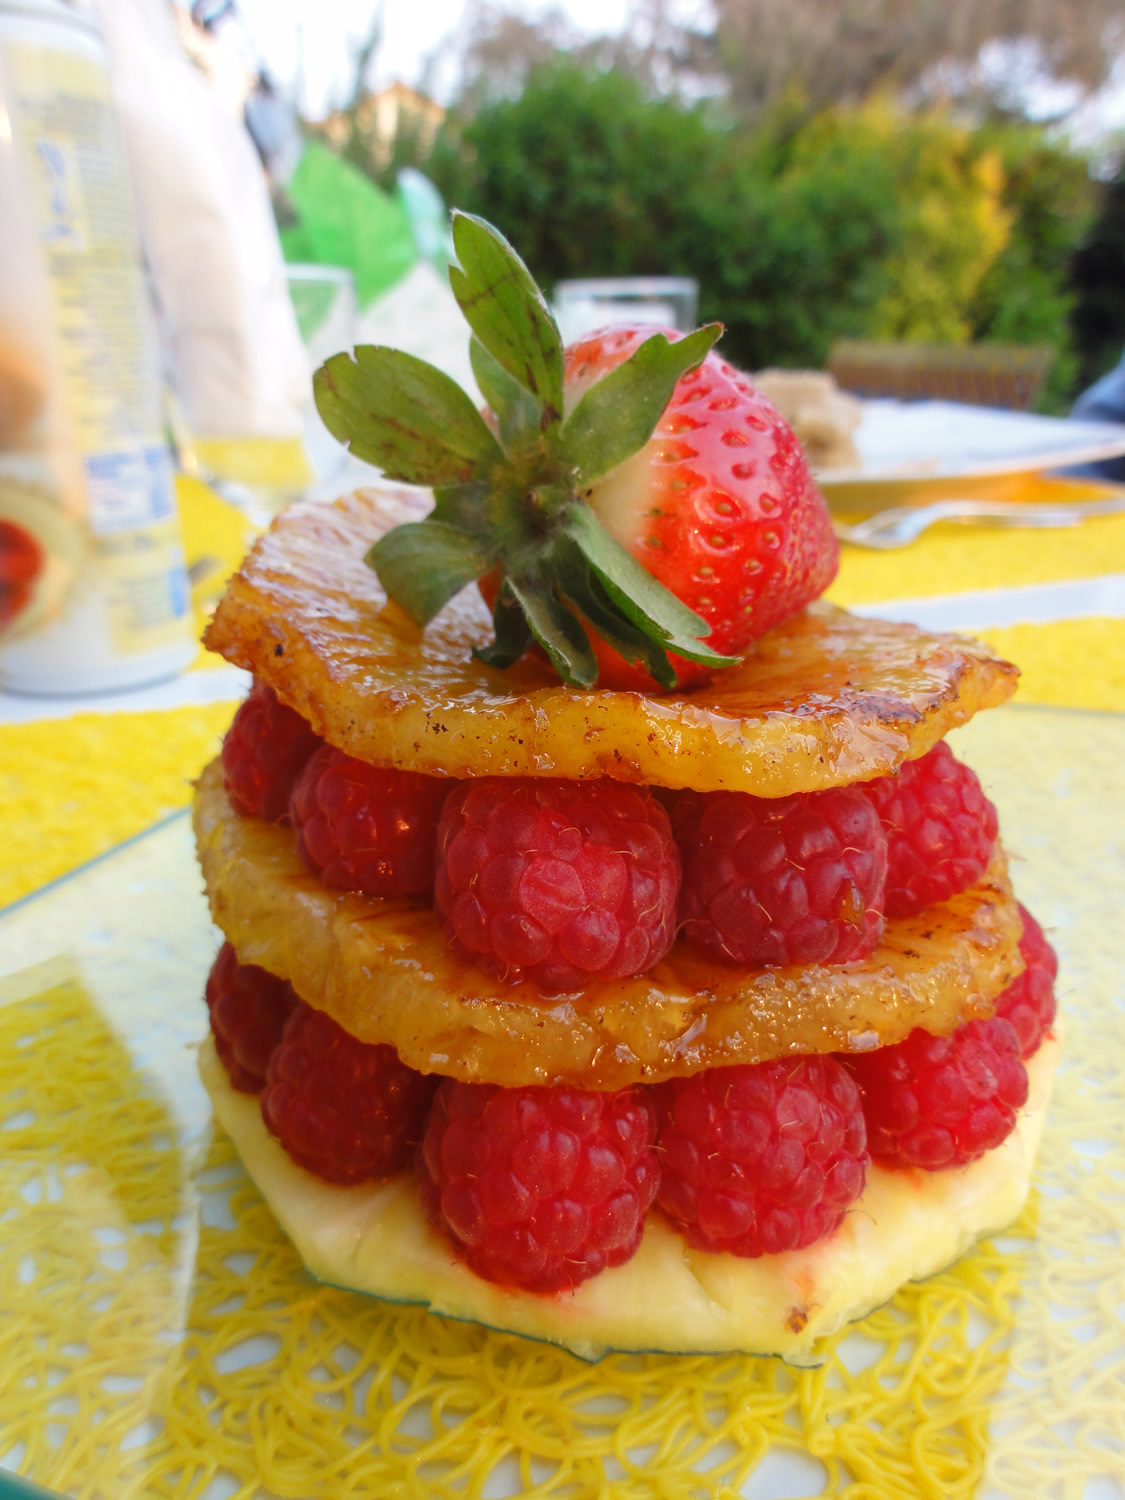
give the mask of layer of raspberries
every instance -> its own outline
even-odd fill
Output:
[[[835,1232],[862,1192],[868,1165],[933,1171],[965,1165],[1001,1143],[1013,1129],[1028,1089],[1025,1064],[1054,1024],[1056,957],[1035,920],[1023,909],[1022,974],[998,999],[995,1015],[939,1038],[922,1031],[863,1056],[807,1056],[712,1070],[659,1085],[600,1094],[567,1087],[502,1087],[422,1076],[387,1046],[364,1043],[225,945],[205,991],[217,1051],[235,1089],[259,1094],[263,1121],[296,1163],[326,1180],[344,1185],[387,1178],[413,1163],[425,1212],[456,1254],[486,1280],[543,1294],[564,1291],[632,1256],[655,1207],[692,1246],[751,1258],[803,1247]],[[462,782],[371,766],[323,743],[300,716],[259,683],[238,712],[221,752],[227,790],[237,813],[290,823],[304,865],[328,887],[433,904],[452,944],[506,982],[527,981],[549,995],[643,973],[665,958],[677,934],[712,961],[750,967],[852,962],[873,952],[888,917],[910,917],[971,887],[988,868],[997,834],[996,814],[974,775],[942,743],[895,775],[857,786],[768,800],[741,793],[660,792],[615,782],[486,777]]]
[[[910,917],[973,886],[989,866],[997,834],[996,813],[972,771],[955,759],[944,741],[893,775],[858,785],[765,800],[742,792],[655,792],[605,778],[591,781],[488,776],[462,781],[370,765],[320,741],[313,729],[263,685],[257,683],[233,721],[221,757],[233,808],[244,815],[292,823],[298,851],[308,870],[333,889],[434,903],[449,944],[507,983],[528,982],[545,995],[578,991],[592,982],[640,976],[663,960],[677,936],[711,961],[744,967],[848,963],[865,959],[879,942],[887,918]],[[1035,1029],[1025,1003],[1012,1018],[1024,1041]]]
[[[1029,1088],[1024,1062],[1049,1031],[1054,1017],[1054,955],[1034,918],[1024,912],[1025,971],[1001,996],[992,1019],[969,1022],[944,1039],[916,1030],[904,1041],[861,1056],[805,1056],[709,1070],[662,1084],[602,1093],[567,1087],[502,1087],[421,1075],[386,1045],[364,1043],[297,998],[288,985],[256,966],[240,965],[229,943],[218,954],[205,991],[217,1050],[234,1087],[259,1094],[264,1123],[294,1161],[325,1180],[345,1185],[388,1178],[414,1163],[423,1210],[473,1272],[493,1282],[538,1293],[562,1292],[634,1255],[654,1203],[689,1244],[749,1258],[801,1248],[835,1232],[862,1192],[869,1164],[934,1171],[966,1165],[1003,1142],[1014,1128]]]

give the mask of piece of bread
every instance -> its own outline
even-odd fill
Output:
[[[862,403],[858,398],[840,390],[829,372],[770,368],[756,372],[751,377],[754,384],[780,412],[797,437],[813,470],[824,470],[858,467],[862,463],[853,438],[862,418]]]

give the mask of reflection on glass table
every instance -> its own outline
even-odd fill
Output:
[[[201,988],[218,941],[207,912],[183,814],[0,915],[0,1218],[0,1497],[21,1492],[7,1470],[67,1496],[574,1495],[836,1495],[857,1483],[866,1497],[954,1496],[1103,1497],[1125,1495],[1125,1001],[1118,921],[1125,885],[1121,832],[1125,718],[1017,707],[982,716],[954,739],[998,804],[1019,895],[1051,930],[1060,953],[1065,1055],[1029,1206],[1012,1230],[827,1342],[820,1368],[796,1371],[767,1358],[615,1355],[591,1366],[553,1348],[317,1284],[308,1276],[213,1121],[194,1058],[207,1023]]]

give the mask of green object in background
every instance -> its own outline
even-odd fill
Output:
[[[431,180],[414,167],[405,167],[398,173],[396,181],[396,199],[401,203],[407,216],[420,258],[428,262],[444,274],[453,258],[448,211],[440,193]]]
[[[285,260],[337,266],[352,271],[358,304],[362,308],[395,284],[415,264],[418,254],[410,223],[402,204],[380,190],[362,172],[313,141],[305,149],[288,186],[288,195],[300,222],[281,232]]]

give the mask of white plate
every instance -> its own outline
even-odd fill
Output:
[[[819,470],[816,477],[821,486],[891,484],[973,479],[1062,468],[1125,453],[1125,424],[1093,423],[941,401],[904,402],[882,399],[864,401],[862,421],[854,436],[861,460],[860,467]]]

